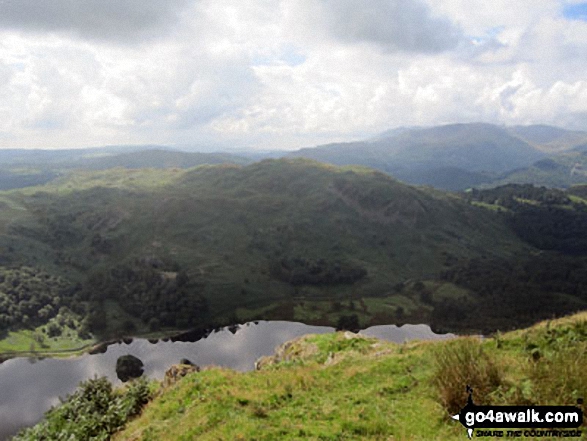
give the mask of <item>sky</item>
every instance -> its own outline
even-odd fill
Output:
[[[551,124],[567,128],[587,130],[587,3],[573,0],[175,0],[0,0],[0,148],[75,148],[104,145],[157,144],[176,146],[220,146],[224,148],[291,149],[326,143],[363,139],[392,128],[478,121],[508,125]]]

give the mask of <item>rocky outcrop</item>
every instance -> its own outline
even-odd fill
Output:
[[[332,350],[328,350],[322,353],[316,344],[309,341],[317,336],[311,335],[306,335],[287,342],[277,347],[273,355],[262,357],[255,362],[255,370],[261,370],[276,365],[283,362],[301,362],[313,359],[325,365],[329,365],[334,364],[345,358],[349,352],[361,346],[376,347],[378,343],[378,340],[348,331],[335,333]],[[335,341],[348,342],[346,343],[335,343]],[[354,340],[357,344],[349,341]]]
[[[193,372],[200,372],[200,367],[194,364],[179,364],[177,365],[172,365],[165,373],[164,379],[162,384],[163,388],[169,387],[176,383],[178,380]]]
[[[309,357],[318,353],[319,349],[315,344],[307,342],[309,336],[303,336],[298,338],[288,341],[277,347],[273,355],[262,357],[255,362],[255,370],[261,370],[269,366],[288,361],[297,360]]]

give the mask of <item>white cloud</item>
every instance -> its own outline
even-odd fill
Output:
[[[587,22],[564,19],[561,2],[554,0],[493,1],[456,0],[400,2],[396,0],[342,1],[229,0],[168,3],[154,2],[125,2],[125,17],[111,17],[98,0],[79,2],[55,0],[53,10],[10,7],[0,21],[0,147],[72,147],[113,143],[196,143],[215,140],[260,147],[297,147],[317,143],[360,138],[395,126],[470,121],[509,123],[553,123],[586,128]]]

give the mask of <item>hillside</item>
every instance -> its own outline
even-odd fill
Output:
[[[456,195],[407,186],[380,172],[360,167],[334,167],[302,159],[268,160],[246,166],[226,165],[197,167],[192,169],[113,169],[95,172],[76,172],[44,186],[3,193],[0,198],[0,280],[15,280],[0,298],[0,319],[7,313],[12,320],[1,320],[0,349],[4,352],[72,349],[86,345],[92,336],[98,340],[125,335],[177,332],[259,319],[282,319],[349,329],[389,323],[429,323],[438,330],[487,332],[509,329],[587,308],[587,280],[584,273],[587,246],[581,238],[587,225],[587,201],[579,191],[565,192],[525,186]],[[16,268],[28,268],[14,276]]]
[[[449,417],[461,409],[467,401],[466,385],[471,385],[476,405],[577,405],[577,398],[587,396],[587,383],[583,370],[587,359],[587,314],[583,313],[559,320],[540,323],[530,328],[486,338],[463,337],[448,341],[394,344],[346,332],[342,333],[305,336],[278,347],[274,356],[260,359],[254,372],[239,373],[216,367],[206,367],[200,372],[192,372],[191,366],[176,366],[169,370],[163,383],[151,385],[154,395],[141,413],[112,438],[116,441],[138,440],[299,439],[318,440],[351,439],[466,440],[466,429]],[[18,440],[32,440],[41,433],[47,435],[58,429],[61,436],[72,430],[84,430],[86,418],[71,422],[77,416],[71,407],[82,400],[77,396],[51,414],[47,421],[21,434]],[[102,419],[112,432],[125,424],[126,417]],[[117,396],[136,403],[140,383]],[[138,413],[147,399],[134,405],[132,415]]]
[[[540,150],[546,153],[558,153],[571,150],[579,146],[587,144],[587,132],[583,131],[577,131],[567,130],[556,127],[545,125],[531,125],[529,126],[514,126],[508,128],[509,133],[519,138]]]
[[[22,149],[6,150],[0,150],[0,190],[7,190],[45,184],[60,176],[66,176],[74,170],[102,170],[119,167],[131,169],[152,168],[189,168],[206,164],[221,164],[225,163],[244,164],[252,161],[246,158],[226,153],[194,153],[178,151],[166,147],[145,145],[143,146],[115,146],[96,148],[71,150],[26,150]]]
[[[4,250],[0,264],[5,268],[26,265],[61,277],[72,286],[61,295],[62,305],[89,317],[84,326],[94,334],[103,335],[189,328],[196,324],[229,323],[238,319],[277,318],[336,325],[342,315],[357,315],[361,326],[411,318],[426,321],[432,306],[421,302],[415,281],[432,279],[451,266],[479,256],[509,258],[528,249],[494,213],[488,213],[454,196],[407,186],[383,174],[369,169],[330,167],[306,160],[268,160],[248,166],[205,166],[192,169],[138,170],[113,169],[102,172],[79,172],[44,186],[1,194],[0,245]],[[461,291],[446,285],[438,299]],[[49,319],[59,311],[54,304]]]
[[[509,184],[531,184],[539,186],[544,186],[560,188],[566,188],[573,185],[587,183],[587,152],[581,151],[571,151],[553,155],[536,162],[529,167],[513,171],[500,178],[495,180],[488,185],[483,185],[480,187],[494,187]]]
[[[334,144],[303,149],[290,153],[290,156],[304,157],[339,165],[357,164],[372,167],[386,172],[408,183],[429,185],[452,190],[462,189],[485,182],[491,181],[495,175],[518,168],[527,166],[544,157],[544,153],[517,137],[513,136],[504,128],[488,124],[475,123],[473,124],[457,124],[427,128],[416,128],[393,131],[386,137],[379,137],[370,141],[341,144]]]

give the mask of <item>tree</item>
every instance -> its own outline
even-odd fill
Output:
[[[355,314],[347,315],[341,316],[338,320],[336,328],[338,330],[348,330],[352,332],[358,332],[360,329],[358,316]]]

